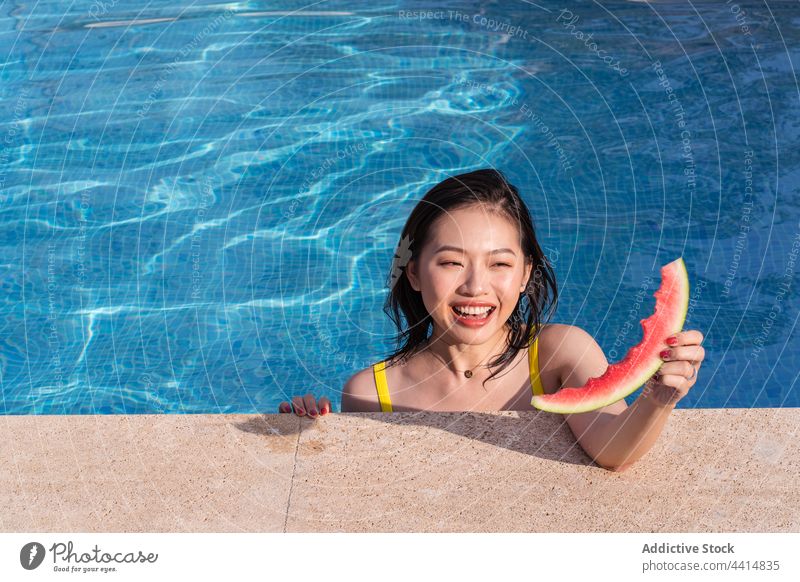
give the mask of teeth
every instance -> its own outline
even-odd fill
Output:
[[[461,314],[468,315],[485,315],[493,308],[489,307],[475,307],[459,306],[455,306],[454,309]]]

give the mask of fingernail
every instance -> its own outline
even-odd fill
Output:
[[[323,415],[327,414],[327,410],[328,409],[324,408],[322,409],[320,414]]]
[[[673,346],[677,344],[677,338],[673,336],[668,338],[667,337],[666,343]]]
[[[670,355],[670,350],[664,350],[660,352],[660,357],[663,358],[668,358]]]
[[[297,409],[298,414],[302,415],[306,414],[305,413],[304,409],[300,408]]]

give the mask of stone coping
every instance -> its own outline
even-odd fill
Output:
[[[455,413],[338,413],[313,420],[286,414],[21,416],[4,416],[0,421],[0,528],[4,532],[742,532],[800,532],[800,409],[678,409],[674,411],[654,448],[629,470],[614,473],[598,466],[580,449],[562,416],[538,412]]]

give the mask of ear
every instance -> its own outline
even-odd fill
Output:
[[[417,271],[417,265],[415,260],[411,259],[406,265],[405,270],[406,274],[411,285],[414,290],[418,292],[420,291],[419,279]]]

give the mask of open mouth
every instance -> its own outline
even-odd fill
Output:
[[[458,306],[451,306],[451,308],[458,318],[478,321],[487,319],[493,313],[496,308],[495,306],[474,307]]]

